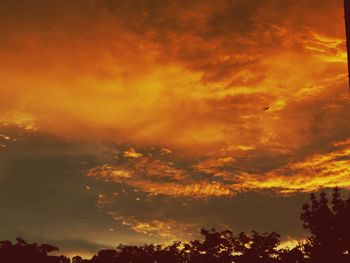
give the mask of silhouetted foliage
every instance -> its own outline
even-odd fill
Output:
[[[350,214],[350,199],[342,200],[340,197],[339,189],[335,188],[333,192],[331,204],[330,204],[324,192],[321,193],[318,200],[314,194],[311,195],[311,205],[307,204],[304,204],[301,216],[304,228],[310,231],[311,235],[305,247],[306,254],[309,258],[311,263],[316,262],[336,262],[340,263],[345,262],[350,262],[350,258],[349,254],[350,250],[350,230],[349,226]]]
[[[278,252],[277,247],[281,241],[279,239],[280,235],[274,232],[269,234],[259,235],[257,232],[253,231],[253,235],[251,236],[246,235],[244,232],[240,233],[234,240],[234,250],[240,254],[240,255],[235,256],[235,262],[240,263],[245,263],[252,262],[263,263],[278,262]]]
[[[80,256],[76,256],[72,258],[72,263],[80,263],[89,262],[85,260]]]
[[[307,263],[309,262],[307,258],[306,259],[303,249],[305,248],[301,245],[299,245],[291,249],[280,249],[278,252],[279,255],[278,256],[279,261],[277,262],[290,263]]]
[[[90,259],[84,259],[77,255],[71,259],[64,256],[53,256],[48,253],[59,251],[57,247],[45,244],[30,244],[19,237],[14,245],[9,241],[0,241],[0,262],[9,263],[109,263],[131,262],[136,263],[185,263],[189,262],[202,263],[294,263],[327,263],[332,262],[341,263],[350,262],[350,230],[347,225],[350,219],[350,199],[342,200],[338,189],[334,189],[331,202],[329,202],[325,193],[321,192],[319,200],[313,193],[310,198],[310,204],[304,204],[301,215],[304,228],[310,232],[310,237],[304,242],[293,248],[279,248],[280,240],[279,234],[275,232],[260,234],[254,231],[250,235],[243,232],[235,235],[229,230],[221,231],[201,229],[202,239],[182,243],[178,240],[169,246],[152,244],[139,246],[125,245],[119,245],[116,250],[108,249],[101,250]]]
[[[17,244],[13,244],[9,241],[0,241],[0,262],[17,263],[23,262],[48,263],[69,263],[70,259],[63,256],[50,256],[47,254],[54,251],[58,251],[58,248],[47,244],[43,244],[39,245],[35,243],[31,244],[28,243],[24,240],[20,238],[16,238]]]
[[[232,262],[233,256],[232,257],[233,247],[233,234],[231,231],[227,230],[220,232],[215,231],[215,229],[208,230],[204,229],[201,229],[201,233],[204,237],[204,241],[195,240],[185,244],[183,249],[184,253],[181,254],[186,256],[182,262],[191,262],[189,261],[198,262]]]

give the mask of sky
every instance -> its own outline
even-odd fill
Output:
[[[30,241],[57,244],[66,255],[90,255],[102,248],[112,248],[120,244],[168,243],[174,240],[186,241],[197,238],[201,227],[242,231],[279,232],[283,242],[302,240],[307,236],[300,219],[301,208],[310,193],[340,187],[347,196],[350,185],[350,125],[348,121],[350,102],[345,44],[344,11],[341,0],[228,0],[208,1],[132,0],[128,1],[106,0],[10,0],[0,3],[0,204],[2,208],[0,220],[0,238],[12,240],[18,236]]]

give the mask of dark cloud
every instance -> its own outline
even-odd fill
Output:
[[[60,245],[65,250],[86,247],[83,251],[96,252],[99,245],[93,244],[89,245],[87,240],[94,240],[107,246],[114,242],[127,242],[137,239],[141,235],[134,234],[105,214],[100,212],[96,205],[99,194],[107,190],[108,186],[103,187],[96,184],[88,190],[87,186],[93,182],[84,176],[84,172],[90,165],[94,165],[99,158],[94,145],[86,145],[68,140],[63,140],[38,134],[32,135],[28,134],[26,139],[17,141],[0,152],[1,175],[0,198],[1,206],[4,212],[0,220],[1,226],[0,230],[2,238],[13,239],[18,236],[35,241],[46,240],[51,241],[55,245]],[[111,228],[116,228],[115,232],[110,232]],[[10,136],[15,135],[7,131]],[[96,234],[99,238],[93,239]]]
[[[2,151],[1,166],[3,170],[1,177],[1,206],[6,213],[1,218],[1,233],[4,238],[13,239],[18,236],[40,242],[48,242],[61,247],[65,251],[87,251],[92,252],[103,246],[110,246],[119,242],[128,243],[155,241],[165,241],[169,238],[177,238],[176,234],[184,233],[194,238],[201,226],[226,228],[228,227],[238,231],[242,230],[275,231],[294,236],[302,236],[298,215],[302,202],[307,195],[298,195],[281,198],[268,193],[244,193],[231,198],[193,199],[189,197],[175,197],[160,195],[150,195],[126,184],[99,182],[84,176],[84,172],[101,161],[111,160],[115,155],[109,157],[97,156],[93,146],[38,134],[28,136],[25,140],[9,147],[7,156]],[[150,150],[154,156],[169,161],[168,155],[162,155],[160,151]],[[93,239],[105,245],[88,243],[96,234],[108,237]],[[163,236],[165,229],[162,224],[171,225],[175,228]],[[128,158],[115,160],[119,164],[131,162]],[[121,146],[119,152],[121,156],[128,146]],[[150,229],[143,227],[146,223]]]

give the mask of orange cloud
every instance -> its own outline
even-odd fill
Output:
[[[113,219],[117,221],[139,233],[144,234],[151,237],[165,239],[168,241],[175,240],[186,240],[191,239],[192,235],[189,231],[190,228],[192,231],[193,225],[191,224],[180,223],[173,220],[160,220],[156,219],[150,220],[140,220],[135,218],[131,216],[123,217],[124,216],[119,216],[114,212],[108,212],[109,215],[113,217]]]
[[[218,159],[213,160],[209,159],[195,166],[196,170],[213,175],[213,176],[224,179],[226,182],[225,186],[230,188],[233,192],[267,190],[272,189],[281,194],[304,192],[312,192],[324,188],[332,188],[337,187],[346,188],[350,187],[349,179],[350,174],[349,163],[350,162],[349,155],[350,151],[348,139],[344,141],[333,143],[336,149],[327,153],[313,155],[301,161],[294,162],[290,162],[286,165],[272,170],[265,173],[256,174],[246,171],[238,170],[237,172],[231,171],[235,164],[227,166],[227,163],[223,163]]]
[[[7,111],[0,113],[0,126],[4,127],[9,126],[9,127],[14,126],[21,128],[28,131],[35,131],[38,129],[37,126],[36,122],[37,122],[36,118],[30,114],[24,112],[16,111]]]
[[[214,5],[209,1],[198,3],[155,3],[150,6],[140,3],[138,9],[133,9],[131,4],[114,2],[110,6],[92,0],[82,4],[61,5],[60,1],[28,7],[28,11],[16,21],[9,15],[3,14],[0,31],[5,37],[0,46],[0,77],[2,81],[0,104],[0,126],[14,125],[25,129],[62,137],[129,143],[134,146],[125,150],[120,158],[130,158],[130,164],[105,164],[90,170],[88,174],[108,181],[125,183],[149,193],[195,197],[232,196],[235,192],[247,189],[262,189],[277,188],[284,192],[309,191],[324,186],[331,187],[338,184],[346,185],[346,161],[331,161],[321,164],[313,159],[304,164],[287,164],[282,160],[287,156],[303,155],[299,159],[320,155],[320,144],[330,145],[334,140],[344,140],[349,129],[342,120],[347,113],[348,99],[344,97],[347,70],[345,54],[342,5],[333,1],[318,3],[319,9],[309,12],[314,7],[302,1],[295,1],[282,8],[273,1],[220,1]],[[166,149],[170,148],[179,156],[184,155],[201,161],[190,160],[188,165],[157,159],[135,150],[139,146],[151,146]],[[281,165],[260,171],[253,159],[265,155],[273,155]],[[21,12],[23,7],[7,4],[7,13]],[[55,16],[48,17],[47,12],[55,7]],[[49,19],[49,28],[43,26],[42,19]],[[326,15],[331,18],[326,21],[318,18]],[[318,168],[323,172],[312,175]],[[292,176],[279,175],[285,171]],[[164,149],[164,155],[173,153]],[[250,165],[240,166],[239,161]],[[196,172],[204,177],[197,179]],[[261,111],[268,105],[269,111]],[[91,11],[91,17],[84,16]]]
[[[133,158],[138,158],[142,157],[142,154],[137,152],[136,152],[134,148],[130,148],[130,149],[125,151],[123,155],[124,157]]]
[[[2,81],[0,104],[3,111],[20,111],[34,119],[42,132],[58,135],[92,139],[96,137],[120,142],[131,141],[137,144],[167,146],[187,152],[201,153],[221,147],[223,143],[237,141],[241,144],[256,147],[256,138],[268,145],[273,140],[273,136],[289,127],[289,121],[278,121],[285,117],[284,110],[294,103],[307,97],[318,98],[321,92],[330,87],[325,81],[336,78],[344,85],[346,78],[346,65],[341,4],[331,2],[318,4],[319,8],[312,13],[309,5],[299,0],[282,8],[272,1],[237,1],[230,3],[220,1],[214,5],[209,1],[198,3],[155,3],[150,6],[139,3],[137,11],[128,3],[111,2],[110,6],[91,0],[83,3],[65,4],[54,0],[51,4],[42,3],[37,6],[27,6],[28,10],[15,21],[9,14],[21,11],[24,6],[8,4],[2,18],[3,22],[0,31],[5,36],[0,47],[0,77]],[[299,139],[290,135],[282,144],[292,141],[299,145]],[[270,105],[270,112],[262,116],[261,107]],[[327,22],[316,18],[331,17]],[[55,15],[48,17],[54,7]],[[301,125],[305,120],[300,120],[296,125]]]
[[[303,162],[294,163],[280,169],[275,170],[263,175],[252,175],[240,176],[239,180],[243,189],[249,189],[253,190],[264,189],[275,189],[281,193],[310,192],[316,191],[323,188],[332,188],[337,187],[346,188],[350,188],[350,173],[349,158],[350,149],[344,149],[327,154],[314,156]]]
[[[148,157],[137,159],[130,165],[102,165],[89,170],[86,175],[100,180],[128,185],[150,195],[163,195],[175,197],[186,197],[198,199],[217,197],[230,197],[240,192],[264,190],[273,190],[278,194],[288,194],[302,192],[312,192],[324,188],[343,187],[350,188],[349,178],[350,174],[349,158],[350,150],[347,139],[343,142],[337,142],[335,150],[322,154],[316,154],[301,161],[291,162],[266,172],[257,173],[249,172],[252,166],[246,170],[242,167],[238,171],[235,167],[241,158],[254,158],[252,154],[237,155],[237,160],[231,157],[208,159],[193,165],[178,167],[178,164],[166,162]],[[203,175],[195,177],[198,173]]]
[[[145,161],[140,161],[140,163],[136,163],[134,167],[129,167],[129,169],[121,168],[117,166],[103,165],[92,169],[87,172],[86,176],[94,177],[100,180],[117,183],[123,183],[133,187],[139,189],[143,192],[153,195],[167,195],[177,197],[183,197],[200,198],[213,197],[230,196],[234,194],[228,186],[215,182],[196,181],[190,178],[188,172],[185,170],[177,169],[170,166],[159,161],[152,161],[148,164],[142,163]],[[170,183],[167,179],[171,179]],[[100,199],[104,199],[102,195]]]

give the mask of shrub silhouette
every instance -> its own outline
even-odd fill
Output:
[[[202,239],[183,243],[179,241],[167,246],[154,244],[138,246],[126,245],[119,245],[116,250],[107,249],[101,250],[90,259],[83,259],[79,256],[75,256],[71,260],[64,256],[53,256],[48,254],[59,250],[58,248],[47,244],[31,244],[18,237],[15,244],[9,241],[0,241],[0,262],[9,263],[109,263],[122,263],[126,262],[139,263],[185,263],[189,262],[202,263],[280,263],[328,263],[332,262],[341,263],[350,262],[350,230],[348,226],[350,219],[350,199],[342,200],[338,188],[333,191],[331,202],[329,202],[325,193],[321,193],[319,199],[312,193],[310,197],[310,203],[303,204],[301,216],[304,228],[310,232],[310,236],[306,241],[291,249],[287,248],[279,248],[280,240],[279,234],[275,232],[260,234],[254,231],[250,235],[243,232],[235,235],[229,230],[220,231],[201,229]]]

